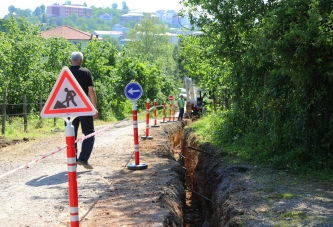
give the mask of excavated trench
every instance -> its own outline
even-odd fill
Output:
[[[181,127],[169,134],[172,147],[173,156],[184,169],[184,175],[181,180],[186,193],[186,201],[184,201],[183,220],[183,227],[213,227],[236,226],[240,226],[236,220],[236,216],[240,214],[238,210],[232,205],[228,203],[228,198],[234,187],[229,180],[231,173],[245,171],[247,170],[223,168],[218,162],[220,154],[210,144],[201,144],[195,135],[194,130],[190,127],[183,128],[191,122],[184,122]]]

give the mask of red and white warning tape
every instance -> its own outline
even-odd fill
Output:
[[[1,175],[0,174],[0,179],[5,177],[16,172],[17,171],[26,168],[31,165],[43,160],[44,159],[50,156],[60,152],[68,147],[66,146],[62,147],[57,149],[57,150],[38,158],[30,162],[20,166],[16,168]],[[78,143],[76,142],[80,143],[84,140],[93,136],[101,133],[107,130],[108,129],[112,128],[121,123],[127,120],[129,118],[125,118],[125,119],[110,125],[95,132],[86,136],[79,138],[74,142]],[[159,105],[161,106],[156,106],[159,107],[163,107],[163,105]],[[153,107],[149,109],[152,110],[153,108]]]
[[[50,156],[60,152],[60,151],[64,150],[67,146],[64,146],[64,147],[57,149],[57,150],[45,155],[30,162],[26,164],[22,165],[17,168],[10,171],[1,175],[0,174],[0,179],[13,173],[19,170],[27,167],[44,159]]]

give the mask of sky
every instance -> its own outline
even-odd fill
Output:
[[[153,12],[161,9],[164,10],[174,10],[179,11],[183,6],[178,2],[181,0],[71,0],[71,4],[80,4],[87,3],[88,8],[92,6],[99,7],[111,7],[113,3],[117,3],[120,10],[122,7],[122,2],[125,1],[130,10],[142,12]],[[8,12],[8,8],[11,4],[17,8],[24,9],[30,9],[34,11],[36,7],[44,4],[46,6],[54,4],[52,3],[57,3],[62,4],[66,2],[66,0],[35,0],[31,1],[25,0],[11,0],[9,1],[1,0],[0,7],[0,18],[3,18]]]

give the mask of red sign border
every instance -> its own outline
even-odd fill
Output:
[[[60,115],[65,116],[64,114],[68,114],[68,116],[73,116],[72,113],[92,112],[91,115],[95,114],[94,113],[93,110],[94,110],[92,105],[82,89],[70,71],[68,67],[65,66],[62,71],[57,81],[43,110],[40,115],[47,115],[51,117],[53,117],[50,115],[56,116]],[[65,79],[67,79],[69,82],[73,87],[76,93],[81,99],[85,105],[87,107],[81,108],[73,108],[55,109],[51,109],[51,106],[56,98]]]

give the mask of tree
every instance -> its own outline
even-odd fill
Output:
[[[214,135],[218,135],[219,139],[224,145],[232,141],[235,145],[243,143],[250,147],[256,145],[254,154],[246,154],[255,159],[268,160],[276,164],[302,170],[304,163],[323,163],[327,160],[332,161],[333,144],[330,139],[333,135],[333,108],[329,100],[333,100],[333,93],[331,88],[333,84],[333,47],[332,34],[333,2],[324,0],[270,0],[266,1],[256,0],[246,0],[242,1],[234,0],[223,1],[211,0],[183,0],[184,4],[189,7],[189,14],[193,24],[200,28],[208,38],[204,41],[186,40],[185,46],[181,50],[186,72],[195,75],[198,71],[204,74],[199,78],[209,85],[220,80],[210,76],[206,77],[209,73],[201,72],[204,67],[210,70],[217,69],[213,71],[216,76],[221,78],[223,83],[227,88],[232,100],[231,108],[225,114],[218,130]],[[326,168],[324,164],[313,164],[311,168]],[[198,51],[190,51],[195,45]]]
[[[45,13],[43,15],[42,13],[42,18],[41,22],[46,24],[47,22],[47,17]]]
[[[67,2],[66,0],[64,4],[67,5],[71,5],[71,1],[67,0]]]
[[[33,12],[33,16],[34,15],[38,17],[40,16],[41,12],[41,8],[40,7],[36,7],[35,11]]]
[[[116,64],[116,57],[118,53],[117,49],[111,42],[101,41],[94,39],[88,43],[83,52],[84,58],[83,66],[90,69],[94,78],[95,85],[97,90],[98,102],[99,109],[100,115],[102,119],[107,119],[112,112],[113,107],[111,104],[111,108],[107,106],[113,101],[111,100],[117,99],[117,95],[113,89],[115,81],[117,76],[114,72]]]
[[[107,35],[103,35],[102,37],[104,42],[105,41],[112,43],[115,46],[119,52],[122,51],[122,45],[120,43],[119,39],[111,37],[112,36]]]
[[[41,15],[42,13],[43,15],[46,11],[46,8],[44,4],[40,6]]]
[[[11,14],[15,12],[15,8],[16,9],[14,5],[10,5],[8,8],[9,13],[11,13]]]
[[[112,9],[114,9],[114,10],[118,8],[118,4],[117,3],[113,3],[112,5]]]
[[[25,17],[27,18],[32,16],[32,12],[31,9],[23,9],[17,8],[16,7],[15,12],[19,17]]]
[[[172,46],[166,33],[166,26],[158,24],[156,19],[148,16],[145,16],[141,22],[135,26],[135,28],[130,30],[129,38],[131,41],[126,45],[125,50],[129,56],[134,56],[141,55],[141,58],[145,60],[145,61],[154,62],[158,59],[168,56],[172,56],[169,51],[172,50]]]
[[[129,12],[129,8],[124,0],[122,3],[123,7],[122,5],[122,12],[126,14],[127,13]]]

